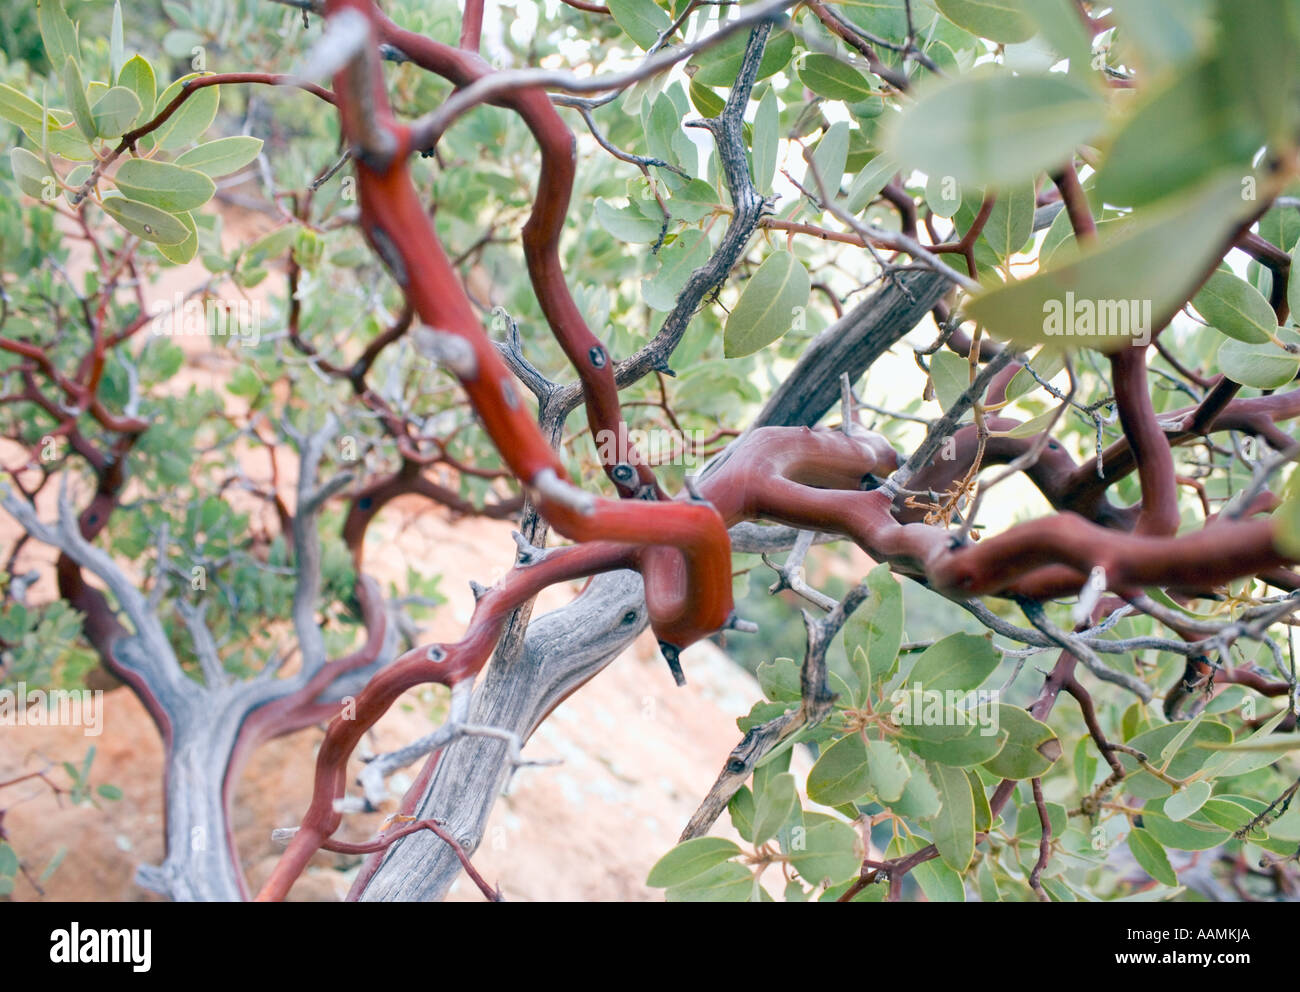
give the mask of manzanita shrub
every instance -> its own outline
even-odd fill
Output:
[[[166,858],[137,879],[176,900],[252,896],[229,826],[232,784],[256,746],[324,722],[312,800],[257,898],[282,899],[319,849],[361,856],[353,899],[439,899],[463,869],[493,899],[470,857],[523,743],[556,706],[649,625],[678,684],[689,676],[692,643],[712,637],[755,671],[761,690],[713,787],[646,881],[673,901],[1249,899],[1294,895],[1300,879],[1294,616],[1300,604],[1300,501],[1289,421],[1299,414],[1300,6],[1293,0],[918,0],[582,1],[165,0],[161,19],[93,0],[39,0],[2,25],[0,116],[10,167],[0,208],[0,420],[12,532],[0,606],[3,685],[125,685],[142,699],[166,741]],[[456,513],[518,520],[516,567],[483,588],[461,641],[428,644],[418,619],[439,601],[438,573],[473,571],[477,562],[434,561],[381,588],[366,567],[393,539],[384,508],[411,495]],[[405,691],[438,684],[438,731],[347,776],[357,743]],[[345,816],[389,803],[388,776],[419,761],[424,766],[379,832],[363,843],[338,838]],[[596,576],[568,607],[533,620],[530,603],[544,586]],[[5,878],[26,866],[0,844]]]

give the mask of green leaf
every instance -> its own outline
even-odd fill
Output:
[[[925,203],[936,216],[952,218],[962,206],[963,198],[960,186],[953,177],[935,174],[928,177],[925,189]]]
[[[710,89],[693,80],[688,87],[688,93],[692,104],[700,113],[702,117],[711,119],[719,116],[725,106],[725,100]]]
[[[1153,758],[1153,764],[1162,767],[1169,767],[1174,757],[1180,752],[1201,726],[1207,715],[1207,711],[1202,709],[1192,720],[1171,724],[1179,729],[1161,749],[1157,757]],[[1140,749],[1140,745],[1132,745]]]
[[[273,229],[244,248],[242,266],[259,266],[267,260],[280,258],[293,244],[297,236],[297,226],[291,223]]]
[[[18,126],[25,131],[40,130],[42,126],[42,109],[40,105],[14,88],[0,83],[0,118]]]
[[[1300,369],[1300,357],[1284,351],[1270,342],[1265,344],[1251,344],[1231,339],[1223,342],[1218,351],[1217,360],[1220,371],[1229,379],[1240,384],[1262,389],[1277,389],[1292,381]]]
[[[236,135],[204,143],[178,156],[175,161],[176,165],[196,170],[214,179],[236,172],[256,159],[263,146],[263,139],[249,136]]]
[[[1208,747],[1231,752],[1259,753],[1276,754],[1300,748],[1300,736],[1292,734],[1281,734],[1257,739],[1253,737],[1246,741],[1229,745],[1206,745]]]
[[[815,169],[816,179],[811,168],[804,184],[809,191],[823,200],[833,200],[838,194],[847,163],[850,135],[848,122],[840,121],[831,125],[813,151],[811,161]]]
[[[68,57],[79,58],[79,49],[76,28],[66,12],[62,0],[37,0],[36,4],[40,31],[50,64],[56,68],[62,66]]]
[[[936,815],[941,809],[941,799],[930,775],[923,766],[910,768],[910,774],[903,792],[899,799],[891,804],[891,809],[896,815],[918,820],[928,819]]]
[[[44,883],[53,875],[66,856],[68,848],[61,845],[56,851],[43,871],[40,877],[40,882]]]
[[[127,61],[118,76],[118,85],[124,86],[132,90],[140,101],[143,111],[149,111],[155,106],[156,94],[156,82],[153,68],[147,60],[137,54]]]
[[[1006,259],[1023,248],[1031,235],[1036,201],[1033,183],[1016,185],[996,197],[982,234],[1001,260]]]
[[[760,663],[756,675],[764,695],[773,702],[788,701],[796,701],[801,698],[800,665],[790,658],[777,658],[772,661]]]
[[[166,245],[179,245],[189,237],[190,231],[183,221],[172,214],[151,205],[120,196],[105,196],[101,205],[122,227],[144,240]]]
[[[19,860],[12,846],[6,842],[0,841],[0,877],[13,877],[19,869]]]
[[[861,869],[862,860],[859,852],[857,831],[851,825],[835,820],[824,820],[807,829],[803,837],[803,846],[801,850],[791,850],[790,855],[791,861],[801,877],[807,882],[814,885],[826,882],[833,884],[855,876]]]
[[[970,385],[970,366],[968,360],[950,351],[942,350],[931,356],[930,371],[936,397],[942,409],[947,411]]]
[[[1042,37],[1057,53],[1070,60],[1070,73],[1085,73],[1089,71],[1091,59],[1091,33],[1084,28],[1073,0],[1020,0],[1020,6],[1039,30]]]
[[[43,199],[48,187],[46,181],[49,177],[49,169],[43,161],[25,148],[11,148],[10,153],[11,167],[16,181],[21,191],[27,195],[37,199]]]
[[[670,25],[670,19],[667,13],[652,0],[611,0],[608,4],[611,14],[618,25],[641,49],[647,50],[656,43],[659,37]]]
[[[871,693],[873,682],[888,678],[894,667],[903,638],[904,608],[901,586],[886,563],[874,566],[867,576],[868,597],[850,617],[845,626],[844,644],[864,695]],[[858,650],[863,652],[862,663],[857,659]]]
[[[595,216],[601,227],[618,240],[629,243],[646,243],[651,244],[658,240],[662,229],[662,223],[647,218],[631,207],[617,208],[602,198],[595,200]]]
[[[776,776],[767,782],[757,800],[753,829],[753,844],[761,844],[776,835],[798,803],[794,776],[787,772]]]
[[[983,733],[988,728],[977,725],[959,725],[951,723],[929,723],[913,720],[908,710],[911,706],[912,693],[900,690],[894,693],[894,707],[890,718],[903,729],[899,742],[924,759],[946,765],[962,768],[983,764],[996,756],[1007,742],[1009,732],[1000,728],[994,733]]]
[[[996,757],[982,764],[985,769],[1005,779],[1023,779],[1041,777],[1062,754],[1062,745],[1050,727],[1031,716],[1026,710],[998,702],[999,726],[1009,734],[1006,744]]]
[[[1136,308],[1139,324],[1159,320],[1185,301],[1199,277],[1216,259],[1220,243],[1243,214],[1240,174],[1220,175],[1193,195],[1140,212],[1125,229],[1028,278],[991,289],[968,301],[966,315],[985,324],[993,333],[1020,343],[1042,343],[1113,350],[1129,345],[1135,336],[1129,317]],[[1085,304],[1094,317],[1088,326],[1076,314]]]
[[[87,139],[94,139],[97,135],[93,118],[77,61],[70,56],[66,61],[63,68],[63,78],[65,95],[78,128]]]
[[[742,786],[728,802],[728,810],[733,825],[742,839],[752,843],[755,808],[753,793],[747,786]]]
[[[935,4],[944,15],[954,23],[981,37],[1004,43],[1015,43],[1027,41],[1034,35],[1034,26],[1026,15],[1021,0],[935,0]]]
[[[874,95],[875,91],[868,79],[860,72],[837,57],[827,54],[813,53],[804,59],[798,73],[801,80],[808,88],[820,96],[849,103],[858,103]]]
[[[110,32],[110,80],[116,80],[121,69],[125,62],[125,50],[123,21],[120,0],[115,0]]]
[[[975,808],[969,779],[961,769],[936,764],[930,767],[943,807],[931,827],[935,845],[945,863],[957,872],[964,872],[969,866],[973,856],[975,843]]]
[[[1171,821],[1178,822],[1184,820],[1199,810],[1211,796],[1212,786],[1207,781],[1197,781],[1174,793],[1165,803],[1164,811]]]
[[[993,431],[994,436],[1014,438],[1023,438],[1038,435],[1048,428],[1055,416],[1055,410],[1050,410],[1006,431]]]
[[[779,151],[779,107],[774,88],[769,88],[759,103],[755,116],[752,133],[752,168],[755,187],[761,195],[770,195]]]
[[[911,769],[894,744],[886,740],[872,740],[867,743],[871,790],[882,803],[894,803],[901,797],[911,775]]]
[[[671,887],[666,892],[667,902],[748,902],[753,890],[755,882],[750,871],[741,864],[728,861],[715,867],[685,883]]]
[[[654,98],[646,125],[646,136],[648,149],[651,156],[674,165],[681,165],[673,147],[673,136],[680,133],[682,117],[672,99],[667,93],[660,93]]]
[[[687,230],[678,236],[660,252],[660,269],[653,277],[642,281],[642,295],[648,305],[665,312],[672,310],[678,295],[685,286],[693,272],[707,262],[710,252],[710,243],[703,231]]]
[[[1136,735],[1126,742],[1130,747],[1149,756],[1152,763],[1158,767],[1163,763],[1162,754],[1179,736],[1183,736],[1176,754],[1172,754],[1165,769],[1168,775],[1177,779],[1185,779],[1200,769],[1213,756],[1209,746],[1229,744],[1232,739],[1232,731],[1224,724],[1200,717],[1195,721],[1181,721],[1157,726]],[[1170,795],[1172,790],[1169,785],[1140,769],[1136,759],[1127,754],[1118,754],[1118,758],[1128,773],[1123,782],[1123,789],[1135,797],[1151,799]]]
[[[662,888],[678,885],[698,877],[718,865],[741,853],[740,848],[732,841],[716,837],[699,837],[682,843],[667,852],[651,869],[646,884],[651,887]]]
[[[116,184],[126,196],[137,201],[151,204],[171,213],[191,210],[203,205],[215,195],[215,183],[201,172],[170,163],[135,158],[128,160],[120,166],[114,178]]]
[[[845,209],[854,214],[860,213],[881,191],[898,170],[898,163],[889,155],[880,153],[868,161],[858,172],[845,197]]]
[[[822,753],[809,773],[807,781],[807,795],[812,801],[832,807],[858,799],[871,788],[872,780],[867,746],[859,733],[853,733],[836,742]]]
[[[768,257],[750,279],[724,327],[724,355],[728,358],[736,358],[754,353],[785,334],[793,324],[797,309],[806,306],[812,282],[803,263],[787,250],[777,250]]]
[[[95,130],[101,136],[107,138],[120,137],[133,123],[141,111],[141,105],[139,99],[131,89],[121,86],[115,86],[106,91],[103,96],[99,98],[91,109]]]
[[[1142,64],[1144,69],[1153,72],[1183,62],[1196,56],[1215,27],[1210,22],[1210,0],[1130,0],[1113,8],[1113,19],[1120,26],[1119,37],[1126,50]]]
[[[109,784],[102,784],[97,787],[97,792],[100,797],[110,801],[117,801],[123,799],[123,792],[119,787]]]
[[[911,872],[929,902],[965,902],[965,886],[960,875],[941,859],[930,859],[915,866]],[[913,853],[925,846],[919,838],[913,838],[909,846]]]
[[[1208,799],[1199,810],[1189,816],[1199,827],[1217,827],[1235,833],[1241,830],[1255,818],[1257,812],[1263,812],[1265,804],[1257,800],[1248,800],[1241,796],[1243,802],[1250,802],[1256,810],[1247,809],[1243,804],[1221,796]],[[1165,812],[1168,813],[1168,806],[1173,797],[1165,802]],[[1286,850],[1287,854],[1293,853],[1294,848]],[[1257,836],[1252,830],[1252,837]]]
[[[1145,829],[1133,829],[1128,836],[1128,844],[1130,851],[1141,868],[1155,880],[1169,886],[1177,886],[1177,877],[1169,861],[1163,846]]]
[[[1000,663],[1000,657],[986,638],[964,633],[955,633],[944,638],[927,648],[917,660],[908,677],[908,682],[919,683],[927,690],[973,690],[983,684]]]
[[[194,142],[211,126],[219,106],[219,86],[211,85],[197,90],[182,103],[170,117],[153,132],[152,136],[158,147],[172,152]],[[159,97],[154,109],[155,117],[177,97],[188,82],[206,75],[206,73],[193,73],[173,82]]]
[[[1288,714],[1284,708],[1258,728],[1250,737],[1228,746],[1227,750],[1216,753],[1202,767],[1203,774],[1210,778],[1225,778],[1248,773],[1273,762],[1271,752],[1250,752],[1246,750],[1247,746],[1258,744],[1270,739],[1271,734]],[[1218,750],[1215,746],[1209,746],[1210,751]]]
[[[718,194],[710,184],[700,179],[693,179],[674,191],[668,206],[674,219],[691,222],[705,218],[719,208],[720,200]],[[684,232],[679,238],[692,232]]]
[[[1293,322],[1300,322],[1300,278],[1295,278],[1294,274],[1300,272],[1300,240],[1291,251],[1291,265],[1290,272],[1294,275],[1288,280],[1287,299]]]
[[[1042,171],[1058,167],[1071,156],[1076,146],[1092,140],[1104,123],[1105,106],[1094,94],[1060,74],[1046,76],[979,74],[930,87],[884,133],[885,148],[897,159],[930,175],[950,175],[963,185],[1007,188],[1033,180]]]
[[[692,59],[686,69],[693,82],[705,86],[730,87],[734,85],[741,67],[750,32],[738,31]],[[755,79],[763,79],[781,70],[789,62],[794,50],[794,37],[787,31],[773,32],[769,37]]]
[[[1268,302],[1252,285],[1221,269],[1214,272],[1192,301],[1196,309],[1207,322],[1223,333],[1239,341],[1250,343],[1264,343],[1270,341],[1278,326],[1274,313]]]
[[[1257,123],[1234,106],[1226,81],[1239,71],[1235,57],[1227,67],[1221,59],[1213,56],[1188,66],[1183,73],[1158,84],[1139,97],[1129,117],[1111,143],[1097,177],[1097,192],[1106,202],[1120,206],[1139,206],[1192,187],[1217,171],[1227,171],[1231,165],[1239,181],[1249,173],[1252,156],[1265,137]]]
[[[175,245],[158,244],[157,248],[164,257],[175,264],[186,264],[197,255],[198,247],[198,237],[197,226],[191,213],[185,212],[174,215],[189,229],[189,234],[185,240]]]
[[[973,769],[966,769],[965,773],[970,783],[975,810],[975,822],[977,832],[986,831],[991,828],[993,821],[993,815],[989,801],[978,773]]]

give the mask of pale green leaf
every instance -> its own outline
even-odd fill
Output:
[[[250,136],[236,135],[207,142],[185,152],[175,159],[175,164],[198,171],[214,179],[237,171],[255,160],[263,147],[262,139]]]
[[[728,358],[736,358],[754,353],[780,337],[792,327],[797,311],[807,305],[812,281],[804,264],[788,251],[778,250],[770,255],[749,280],[738,302],[727,319],[724,330],[724,355]]]

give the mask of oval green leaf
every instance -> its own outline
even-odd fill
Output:
[[[1000,663],[1000,657],[987,638],[965,633],[955,633],[944,638],[927,648],[917,660],[908,678],[909,682],[918,683],[927,690],[973,690],[983,684]]]
[[[118,85],[129,88],[135,93],[141,104],[142,111],[151,111],[156,102],[156,82],[154,70],[149,62],[141,56],[137,54],[126,62],[118,76]]]
[[[1050,727],[1036,719],[1023,709],[998,702],[999,727],[1008,733],[1008,740],[997,756],[982,765],[985,769],[1005,779],[1023,779],[1041,777],[1062,754],[1062,744]]]
[[[860,734],[854,733],[841,739],[823,752],[809,773],[807,781],[807,792],[809,799],[827,806],[835,806],[856,800],[865,794],[871,787],[871,773],[867,747]]]
[[[111,88],[100,97],[91,109],[95,129],[100,136],[107,138],[120,137],[133,123],[141,111],[141,103],[134,91],[124,86],[116,86]]]
[[[861,856],[859,852],[857,831],[851,825],[839,821],[827,820],[808,828],[802,838],[802,845],[794,847],[789,855],[795,868],[806,882],[814,885],[826,882],[833,884],[853,877],[861,868]]]
[[[685,883],[671,887],[666,892],[667,902],[747,902],[754,889],[754,880],[750,871],[741,864],[733,862],[725,862]]]
[[[157,146],[165,150],[176,150],[194,142],[211,126],[219,106],[219,86],[211,85],[195,90],[152,135]],[[179,95],[188,82],[207,74],[194,73],[175,81],[164,91],[155,104],[153,116],[157,116]]]
[[[803,61],[798,72],[800,78],[807,88],[820,96],[849,103],[857,103],[872,97],[875,91],[868,79],[861,72],[832,55],[815,53],[807,56]]]
[[[1243,385],[1261,389],[1277,389],[1292,381],[1300,370],[1300,356],[1296,356],[1282,350],[1270,342],[1263,344],[1251,344],[1236,340],[1226,340],[1220,347],[1217,358],[1220,371],[1229,379]]]
[[[766,783],[757,799],[756,809],[753,824],[753,843],[761,844],[775,836],[793,811],[798,801],[794,776],[787,772],[776,776]]]
[[[23,148],[12,148],[10,152],[11,167],[16,181],[21,191],[27,195],[37,199],[43,199],[48,186],[46,180],[50,177],[48,168],[44,162],[31,152]]]
[[[701,875],[718,865],[741,853],[740,849],[733,841],[717,837],[698,837],[680,844],[668,851],[651,869],[646,884],[655,888],[665,888],[684,883]]]
[[[207,142],[185,152],[175,159],[175,164],[187,168],[196,170],[214,179],[237,171],[255,160],[263,147],[263,140],[252,136],[236,135]]]
[[[1035,33],[1033,24],[1025,14],[1020,0],[935,0],[936,6],[949,20],[979,36],[998,42],[1015,43],[1029,40]]]
[[[179,245],[190,236],[189,228],[176,216],[152,205],[140,202],[121,196],[106,196],[102,201],[102,208],[128,231],[144,240],[165,245]]]
[[[652,0],[611,0],[608,4],[611,15],[620,28],[642,49],[648,49],[655,44],[659,37],[670,25],[669,15]]]
[[[1274,313],[1267,300],[1253,286],[1229,272],[1220,269],[1215,271],[1193,299],[1193,305],[1205,320],[1223,333],[1239,341],[1250,343],[1264,343],[1270,341],[1278,326]]]
[[[1169,886],[1177,886],[1177,877],[1161,844],[1146,829],[1133,829],[1128,836],[1128,844],[1130,851],[1141,868],[1155,880]]]
[[[932,824],[933,839],[943,861],[956,872],[963,872],[968,868],[973,857],[975,842],[975,809],[970,781],[962,769],[936,764],[931,767],[934,782],[941,798],[942,808]]]
[[[779,338],[791,328],[798,309],[807,305],[812,281],[804,264],[788,251],[778,250],[768,257],[750,279],[734,309],[728,317],[724,330],[724,355],[728,358],[742,357],[754,353]]]
[[[135,158],[124,162],[117,170],[114,180],[118,187],[128,198],[155,206],[172,213],[191,210],[203,205],[215,195],[216,187],[212,179],[200,172],[170,163]]]
[[[97,136],[93,119],[85,88],[77,61],[71,55],[66,61],[63,68],[63,78],[65,95],[74,119],[79,129],[88,140]]]

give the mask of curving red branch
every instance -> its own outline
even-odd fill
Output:
[[[560,534],[578,541],[607,540],[665,546],[648,568],[647,595],[652,627],[671,653],[721,628],[731,613],[730,544],[721,515],[707,503],[682,501],[656,503],[616,501],[592,497],[568,484],[564,468],[524,406],[517,386],[484,331],[415,191],[406,162],[413,150],[410,130],[393,118],[373,45],[367,45],[367,58],[342,69],[334,81],[345,134],[358,143],[368,134],[388,148],[361,147],[356,156],[361,223],[365,236],[399,283],[426,330],[428,346],[459,379],[486,431],[512,472],[529,488],[540,513]],[[593,424],[622,423],[608,355],[580,318],[564,283],[553,244],[567,207],[567,196],[560,197],[561,208],[542,195],[525,235],[534,280],[546,287],[543,305],[562,308],[548,313],[563,347],[577,363]],[[379,15],[367,0],[336,0],[326,6],[330,17],[349,10],[363,16],[374,38],[382,38]],[[572,169],[572,134],[549,129],[546,140],[561,140]],[[608,467],[614,477],[619,465]]]
[[[656,499],[665,498],[647,462],[628,443],[628,431],[621,414],[612,358],[584,321],[565,279],[559,253],[560,237],[569,208],[575,177],[575,139],[543,88],[522,88],[505,93],[493,103],[515,111],[529,128],[539,147],[541,166],[533,209],[521,235],[530,280],[546,319],[581,382],[590,426],[595,436],[617,438],[619,444],[600,447],[605,472],[623,496],[653,494]],[[474,51],[458,49],[401,28],[376,10],[372,19],[379,41],[396,47],[416,65],[464,87],[496,71]],[[622,462],[616,457],[604,458],[606,451],[627,456]]]

